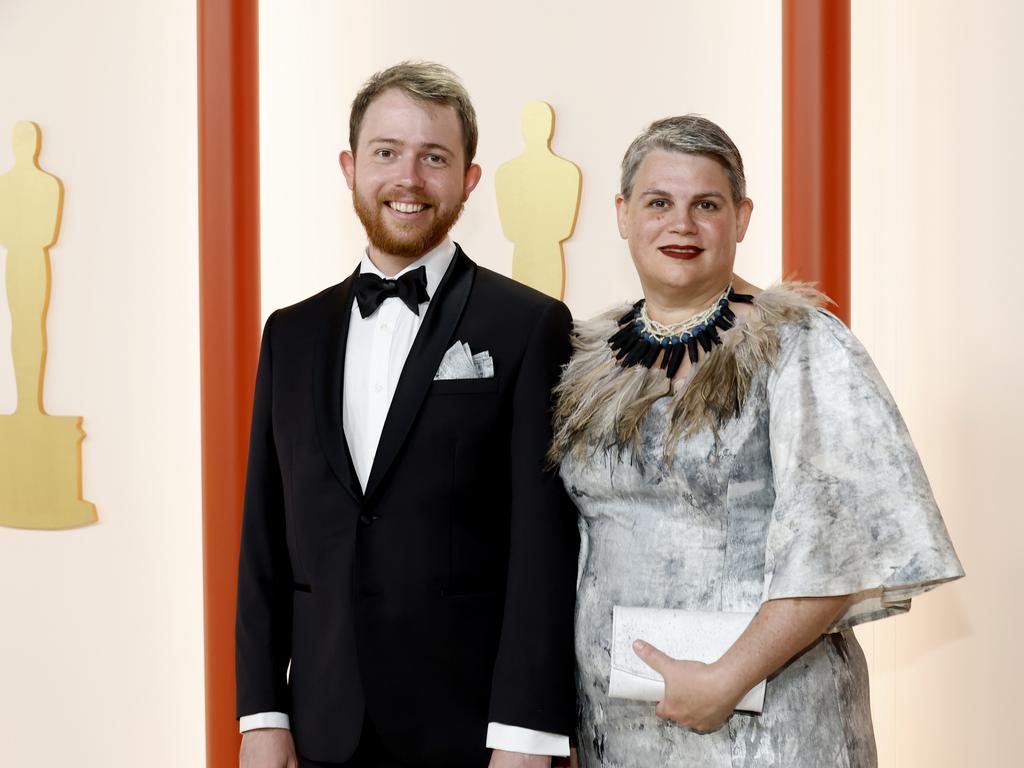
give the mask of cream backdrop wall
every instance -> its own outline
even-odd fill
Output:
[[[65,182],[64,218],[60,239],[52,251],[53,284],[48,319],[49,342],[45,402],[51,414],[84,415],[84,496],[97,504],[100,522],[80,530],[49,532],[0,529],[0,766],[178,768],[204,765],[197,268],[196,27],[195,0],[152,3],[117,0],[71,3],[60,0],[1,0],[0,5],[0,173],[12,164],[10,133],[16,120],[32,119],[43,127],[42,166]],[[9,355],[10,321],[4,290],[0,310],[0,412],[12,411],[16,393]]]
[[[1017,292],[1024,279],[1020,250],[1020,181],[1024,174],[1024,104],[1020,97],[1019,74],[1024,68],[1019,32],[1024,24],[1024,8],[1010,0],[976,2],[855,0],[853,7],[853,327],[873,354],[909,424],[968,577],[918,601],[908,616],[874,625],[874,710],[884,766],[1012,766],[1024,764],[1018,734],[1022,623],[1019,592],[1023,573],[1024,509],[1019,492],[1024,378]]]
[[[5,659],[0,709],[0,752],[4,764],[51,766],[203,766],[195,101],[195,5],[190,2],[4,0],[0,5],[0,170],[11,162],[8,132],[16,119],[34,119],[44,127],[43,165],[66,182],[62,237],[52,252],[54,271],[46,400],[51,412],[85,415],[85,496],[98,505],[101,523],[78,531],[43,533],[0,529],[0,658]],[[909,616],[874,625],[860,635],[871,660],[876,727],[883,766],[1016,765],[1013,692],[1018,681],[1016,587],[1024,567],[1016,553],[1024,532],[1013,479],[1024,419],[1014,397],[1024,383],[1012,292],[1021,282],[1014,186],[1024,170],[1019,144],[1024,112],[1013,88],[1024,57],[1013,36],[1024,12],[1008,0],[975,3],[855,1],[853,11],[853,322],[904,410],[970,577],[918,601]],[[342,278],[355,264],[363,241],[335,160],[346,143],[347,104],[365,75],[402,57],[444,61],[463,75],[480,112],[482,180],[456,235],[480,264],[508,273],[512,249],[500,233],[493,193],[493,170],[520,151],[517,111],[528,99],[547,99],[559,115],[554,150],[581,166],[585,184],[576,236],[566,244],[568,304],[582,317],[640,290],[611,217],[618,161],[629,139],[654,117],[692,109],[722,122],[744,151],[756,213],[738,268],[755,282],[770,283],[780,272],[780,15],[775,2],[675,3],[636,13],[618,3],[524,2],[506,8],[471,2],[370,4],[263,0],[262,19],[263,244],[264,315]],[[14,407],[14,381],[0,341],[0,411]],[[0,339],[9,339],[9,317],[0,311]]]

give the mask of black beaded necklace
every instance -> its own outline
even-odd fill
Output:
[[[715,303],[705,311],[681,323],[665,326],[650,318],[643,299],[636,302],[630,310],[618,320],[618,331],[607,340],[617,360],[624,368],[640,365],[650,369],[662,351],[660,368],[666,371],[667,378],[672,379],[678,371],[686,355],[692,364],[697,364],[701,349],[706,354],[711,352],[714,346],[722,343],[718,330],[727,330],[735,326],[736,316],[729,306],[730,302],[753,303],[753,295],[735,293],[730,283]]]

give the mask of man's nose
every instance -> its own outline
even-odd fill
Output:
[[[423,186],[423,180],[420,163],[417,158],[414,157],[410,158],[403,158],[399,169],[400,173],[400,182],[402,185],[414,188],[418,188]]]

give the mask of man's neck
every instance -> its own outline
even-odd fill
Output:
[[[397,256],[390,254],[386,254],[371,246],[367,249],[367,255],[375,267],[386,277],[390,278],[397,274],[414,262],[426,255],[426,252],[420,254],[415,256]]]

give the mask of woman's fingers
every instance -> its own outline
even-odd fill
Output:
[[[633,649],[637,656],[646,664],[664,677],[665,679],[668,668],[675,660],[651,644],[643,640],[637,639],[633,644]]]

